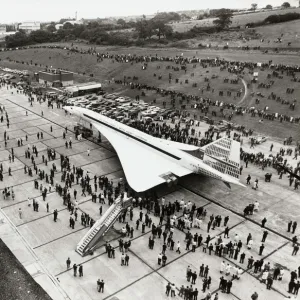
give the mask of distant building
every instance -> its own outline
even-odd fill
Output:
[[[93,22],[97,22],[97,23],[101,21],[101,19],[99,18],[94,19],[96,18],[93,19],[83,19],[83,18],[79,20],[80,24],[82,24],[86,25]]]
[[[62,28],[63,26],[63,24],[56,24],[55,26],[56,30],[58,30]]]
[[[45,71],[40,71],[38,74],[38,79],[40,84],[44,84],[48,86],[57,86],[55,87],[68,86],[73,85],[73,73],[71,72],[60,70],[49,70]]]
[[[69,20],[67,21],[66,21],[62,24],[65,25],[67,23],[69,23],[73,25],[77,24],[81,24],[84,23],[80,20]]]
[[[41,29],[41,25],[40,22],[23,22],[23,23],[19,25],[19,30],[23,30],[27,33],[29,33],[33,31],[39,30]]]
[[[84,83],[72,86],[66,87],[66,89],[65,89],[68,94],[73,97],[80,96],[87,94],[96,93],[102,90],[102,86],[100,83],[94,82],[87,82],[89,83]]]
[[[0,34],[3,33],[7,32],[6,31],[6,25],[0,25]]]

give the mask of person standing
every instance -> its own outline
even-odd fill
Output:
[[[158,265],[161,265],[162,258],[162,254],[160,252],[158,255]]]
[[[294,220],[292,227],[292,233],[294,234],[296,230],[297,226],[297,222],[295,221]]]
[[[180,243],[178,240],[177,244],[177,248],[176,253],[177,251],[180,255],[181,254],[180,249]]]
[[[194,284],[195,284],[197,278],[197,274],[195,270],[194,273],[191,273],[192,280],[191,283]]]
[[[267,279],[267,283],[266,288],[270,290],[273,284],[273,280],[272,277],[269,276]]]
[[[100,291],[98,291],[104,293],[104,287],[105,283],[103,279],[102,279],[100,283]]]
[[[121,256],[121,266],[125,265],[125,256],[124,251]]]
[[[83,266],[81,265],[79,265],[79,277],[83,277]]]
[[[100,288],[101,282],[99,278],[97,281],[97,291],[100,292]]]
[[[54,217],[54,222],[56,222],[57,221],[58,213],[57,209],[55,209],[53,213]]]
[[[293,248],[292,256],[295,255],[297,255],[297,253],[299,250],[299,245],[297,244],[295,244]]]
[[[125,256],[125,266],[129,266],[129,257],[127,253]]]
[[[244,252],[240,255],[240,263],[243,264],[244,262],[245,256],[246,256]]]
[[[248,245],[250,240],[252,239],[252,236],[250,232],[247,237],[247,241],[246,245]]]
[[[169,282],[166,287],[166,295],[169,296],[171,289],[171,285]]]
[[[291,220],[288,224],[288,227],[287,232],[290,232],[291,230],[291,228],[293,223]]]
[[[251,177],[249,174],[246,179],[247,186],[248,185],[252,184],[250,183],[251,179]],[[246,165],[246,167],[247,167],[247,166]]]
[[[268,219],[264,218],[261,223],[261,227],[264,228],[265,228],[265,223],[266,225],[267,220]]]
[[[264,248],[264,244],[262,244],[259,249],[259,255],[262,255]]]
[[[264,243],[265,242],[268,235],[268,231],[265,230],[263,233],[262,241],[260,241]]]
[[[67,266],[67,269],[69,269],[71,264],[71,261],[69,257],[68,258],[66,262]]]
[[[22,219],[22,217],[23,213],[21,208],[20,207],[18,211],[19,215],[19,218]]]
[[[232,280],[229,280],[227,283],[226,290],[227,288],[227,294],[230,294],[231,289],[232,285]]]
[[[73,272],[75,278],[77,275],[77,266],[75,263],[73,266]]]
[[[164,253],[162,256],[162,267],[164,267],[166,265],[167,257]]]

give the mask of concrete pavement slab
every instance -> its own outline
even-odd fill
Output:
[[[71,234],[75,231],[83,228],[78,219],[75,225],[75,229],[71,229],[69,225],[69,220],[70,214],[67,209],[58,212],[58,217],[57,222],[53,222],[53,215],[46,216],[33,222],[28,223],[23,225],[18,228],[21,234],[25,236],[29,243],[32,247],[36,247],[55,239],[66,235]]]
[[[88,263],[84,264],[84,278],[74,277],[72,271],[63,274],[59,276],[59,280],[66,290],[72,300],[86,299],[99,299],[99,294],[97,291],[97,287],[96,282],[98,278],[104,279],[105,283],[104,292],[103,296],[112,294],[131,283],[144,276],[150,273],[151,269],[140,261],[139,259],[129,253],[130,258],[129,267],[121,266],[120,254],[116,251],[116,259],[107,259],[107,257],[103,255],[99,256]],[[120,274],[124,274],[125,271],[126,276],[120,276]]]
[[[128,299],[137,300],[143,299],[147,300],[154,299],[162,300],[168,297],[161,291],[165,291],[167,282],[162,280],[161,276],[156,273],[152,273],[128,286],[118,291],[113,295],[106,297],[108,296],[103,295],[104,299],[113,300],[113,297],[118,297],[114,299]],[[171,299],[177,300],[182,298],[178,296],[178,291],[176,291],[176,296]]]

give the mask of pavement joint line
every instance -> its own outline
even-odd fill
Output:
[[[107,253],[105,251],[100,253],[95,256],[94,256],[87,260],[80,263],[80,265],[82,265],[91,261],[92,260],[97,258]],[[54,276],[56,277],[73,270],[72,268],[65,270],[61,272]],[[108,241],[109,243],[114,241],[118,239],[119,237],[119,236],[115,238],[112,238],[114,239]],[[115,249],[119,247],[120,246],[115,246],[117,247],[112,247]],[[103,246],[105,245],[102,245],[99,249]]]
[[[47,141],[52,140],[57,138],[53,137],[49,139],[44,139],[42,140],[40,139],[36,141],[37,143],[39,142],[45,145],[47,148],[56,149],[63,147],[65,145],[54,147],[50,147],[44,143],[43,142],[43,141]],[[70,157],[79,154],[85,153],[87,151],[81,151],[83,152],[75,153],[67,156]],[[14,147],[10,147],[9,149],[4,149],[2,150],[6,150],[11,153],[10,149]],[[82,143],[80,142],[81,141],[73,143],[76,145]],[[96,148],[90,150],[92,151],[101,148],[101,146],[98,147],[100,148]],[[39,155],[41,152],[48,150],[47,149],[39,151]],[[25,153],[24,155],[19,155],[18,157],[25,157]],[[30,155],[36,157],[38,156]],[[66,139],[65,139],[66,141],[68,140]],[[57,150],[56,152],[58,152],[60,154]],[[5,161],[9,159],[4,160]],[[29,144],[31,144],[30,142]],[[23,146],[25,146],[24,144]],[[65,147],[64,149],[66,149]],[[68,149],[70,149],[69,147]],[[72,147],[71,149],[73,149]],[[16,157],[18,156],[14,156]]]
[[[157,271],[153,270],[152,271],[147,274],[146,274],[132,282],[125,286],[113,293],[103,298],[103,300],[106,300],[110,298],[131,286],[147,277],[155,273],[161,276],[162,278],[161,273],[160,275]],[[217,290],[212,292],[213,295],[218,289]],[[180,290],[177,287],[175,288],[178,290]],[[169,282],[171,281],[166,280]]]
[[[37,120],[39,118],[30,118],[30,120],[16,122],[12,123],[11,120],[17,120],[21,117],[25,117],[27,115],[22,115],[20,116],[12,117],[10,118],[9,116],[9,126],[21,123]],[[7,128],[7,123],[6,119],[4,120],[2,121],[4,122],[0,122],[0,128],[4,127],[6,126]],[[34,116],[32,113],[31,116]]]
[[[168,280],[165,276],[158,272],[158,270],[162,269],[164,267],[162,266],[157,269],[154,268],[150,265],[142,258],[133,251],[134,250],[129,249],[129,253],[130,252],[135,256],[143,263],[149,267],[151,269],[158,275],[163,278],[163,279],[169,283],[170,283],[172,282]],[[177,287],[175,288],[179,291],[180,289]]]
[[[5,99],[15,105],[16,105],[33,113],[34,114],[38,115],[41,119],[44,119],[50,122],[59,126],[64,129],[64,127],[58,123],[52,121],[47,118],[39,116],[38,114],[30,110],[25,108],[24,106],[17,104],[12,101],[8,99]],[[110,157],[111,158],[117,155],[117,154],[106,147],[105,147],[102,145],[100,145],[93,140],[85,139],[83,139],[83,141],[86,140],[91,142],[95,144],[101,148],[101,147],[112,153],[114,153],[114,156]],[[69,129],[67,130],[73,133],[75,132]],[[48,147],[47,144],[46,146]],[[92,162],[95,163],[97,162]],[[57,148],[59,148],[58,146]],[[55,147],[54,149],[56,149]],[[79,152],[78,154],[80,154]],[[76,155],[75,153],[74,155]]]
[[[213,199],[208,200],[215,204],[220,206],[225,209],[230,211],[235,214],[240,215],[239,213],[229,208],[226,208],[222,205],[216,201],[216,203]],[[282,246],[278,248],[273,251],[266,256],[267,257],[271,255],[290,242],[286,242],[285,244],[281,245]],[[251,219],[244,217],[244,222],[247,220],[249,220],[253,222],[254,223],[259,225],[259,223]],[[200,196],[201,196],[206,199],[206,197],[197,193],[193,192],[195,191],[190,191]],[[133,251],[129,250],[130,251],[139,258]],[[289,239],[287,237],[283,236],[285,239]],[[270,229],[269,229],[272,233],[274,231]],[[143,277],[137,280],[137,281],[141,280]],[[283,200],[282,198],[281,200],[277,202],[277,203]],[[157,272],[157,273],[163,277],[162,275]],[[15,102],[13,102],[7,99],[9,101],[13,103]],[[52,123],[56,124],[58,123],[53,122]],[[182,187],[188,190],[190,190],[184,187]],[[280,233],[274,233],[281,235]],[[24,107],[20,105],[17,106],[20,106],[24,108]],[[58,124],[60,126],[63,127],[62,125]],[[102,147],[106,149],[107,148],[102,146]],[[235,226],[239,225],[240,224],[236,224]],[[45,118],[43,118],[47,120],[49,119]],[[38,113],[32,112],[36,114]],[[96,142],[92,141],[90,142],[94,142],[94,143]],[[109,152],[110,150],[107,149]],[[112,295],[108,296],[111,297]],[[87,140],[91,141],[88,139],[87,139]],[[266,210],[266,209],[267,208],[263,209]],[[211,241],[213,239],[212,237]],[[153,268],[151,267],[150,267],[151,269]],[[185,252],[184,255],[186,254]],[[150,274],[146,275],[147,276]],[[108,297],[104,298],[105,299]],[[130,285],[132,285],[131,283]]]
[[[11,148],[15,148],[13,149],[17,148],[17,149],[21,147],[22,147],[22,146],[18,147],[19,146],[14,147],[12,146],[8,146],[6,147],[5,147],[1,150],[0,151],[1,152],[7,151],[11,153]],[[47,139],[43,139],[43,141],[48,141],[54,139],[52,136],[51,138]],[[24,155],[20,155],[22,156],[18,156],[21,157],[26,156]],[[34,134],[30,135],[28,136],[31,136],[36,135]],[[35,141],[37,142],[41,141],[39,140]],[[25,145],[23,143],[23,147],[27,145]],[[4,142],[4,140],[0,142],[0,143],[3,142]],[[24,142],[30,142],[28,141],[24,140],[26,141]],[[18,137],[16,138],[20,138],[22,137]],[[31,142],[28,144],[32,143],[34,142]],[[10,141],[12,140],[7,140]]]
[[[154,271],[152,271],[148,273],[137,279],[125,286],[113,293],[103,298],[102,300],[107,300],[111,297],[112,297],[122,291],[133,285],[138,282],[142,280],[150,275],[151,275],[156,272]]]
[[[163,267],[156,269],[154,269],[150,266],[133,251],[129,249],[129,250],[155,272],[167,281],[171,282],[161,274],[160,275],[159,270]],[[60,239],[84,229],[85,228],[80,229],[53,240],[33,248],[34,249],[38,248],[51,243],[59,239]],[[264,259],[272,254],[290,242],[286,242],[286,243],[282,245],[278,248],[273,251],[268,255],[264,258]],[[192,250],[190,250],[179,257],[166,264],[167,265],[174,262],[175,261],[190,252]],[[230,230],[235,227],[245,222],[246,222],[246,220],[242,220],[242,221],[236,224],[230,228]],[[137,239],[151,232],[151,230],[147,232],[134,238],[133,240]],[[234,262],[225,257],[224,259],[228,261],[232,264],[236,265]],[[91,198],[80,203],[81,204],[85,203],[86,202],[91,201]],[[284,294],[279,291],[275,290],[277,289],[271,288],[273,289],[282,295],[285,296]],[[246,271],[248,274],[252,276],[258,280],[258,278],[251,274]],[[210,205],[212,203],[206,203],[203,207]],[[51,214],[41,217],[42,218],[51,215]],[[19,226],[29,223],[29,222],[26,223],[18,225]],[[39,217],[38,219],[32,220],[32,222],[37,220],[40,219]],[[211,240],[212,240],[216,237],[212,237]],[[61,210],[60,211],[67,209],[65,208]],[[176,191],[174,191],[169,192],[172,193]],[[165,224],[161,225],[165,227]],[[186,232],[183,229],[182,232]],[[116,240],[114,239],[109,242]],[[103,255],[101,254],[96,257]],[[224,234],[222,232],[220,235]],[[216,292],[215,290],[212,294]],[[182,216],[178,217],[181,218]],[[174,228],[178,229],[177,227]],[[114,248],[118,248],[118,245],[117,247]],[[60,275],[59,273],[57,276]],[[176,289],[178,290],[177,286]]]
[[[23,105],[17,104],[11,100],[7,99],[6,100],[8,101],[31,112],[34,114],[38,115],[39,117],[39,114],[31,110],[24,107]],[[61,127],[64,128],[63,125],[60,124],[43,116],[42,117],[40,116],[42,118],[48,121],[54,123],[52,124],[56,124],[56,125]],[[85,139],[84,139],[82,140],[86,140],[98,145],[100,145],[93,140]],[[112,152],[111,150],[106,147],[105,148],[102,144],[101,147],[111,152]],[[69,129],[67,130],[71,132],[74,133],[74,131]]]
[[[22,200],[17,202],[15,202],[11,204],[6,206],[0,207],[2,209],[8,208],[10,207],[24,202],[28,200],[26,199]],[[42,194],[40,194],[34,197],[30,197],[30,199],[34,199],[38,198],[42,196]],[[47,192],[47,195],[52,194],[56,192],[54,189],[53,191],[49,192]]]
[[[261,258],[264,260],[266,259],[282,248],[289,244],[289,241],[287,241],[272,251],[268,254],[265,256]],[[260,282],[259,276],[260,278],[261,271],[260,274],[254,275],[254,273],[249,273],[251,272],[249,271],[253,269],[243,269],[245,271],[241,274],[243,274],[247,273],[248,274],[252,277],[256,279],[256,280]],[[287,297],[287,295],[286,295],[279,290],[275,288],[272,285],[271,289],[285,297]]]
[[[236,298],[239,300],[243,300],[237,296],[233,293],[231,291],[230,295],[231,294]]]
[[[18,204],[24,203],[24,202],[28,200],[22,200],[17,202],[16,202],[9,205],[0,207],[2,209],[8,208]],[[37,197],[32,197],[35,198]]]
[[[13,137],[15,138],[7,140],[8,143],[14,139],[21,138],[25,138],[25,141],[23,142],[27,142],[29,141],[26,141],[26,135],[29,136],[27,137],[36,136],[36,133],[28,134],[27,132],[26,134],[25,136]],[[8,146],[3,148],[2,147],[2,151],[1,149],[0,152],[5,151],[3,150],[9,151],[9,149],[14,148],[19,148],[18,146],[16,147]],[[52,136],[49,138],[44,138],[40,140],[46,141],[53,140],[51,139],[56,139],[56,137]],[[1,140],[0,143],[3,143],[3,145],[5,141],[3,140]],[[18,130],[13,130],[15,131],[19,130],[23,130],[24,131],[23,129],[16,129]],[[39,139],[35,142],[39,142],[40,141]],[[44,125],[50,124],[51,123],[48,123]],[[44,131],[47,135],[48,133]],[[22,145],[20,147],[24,146],[26,145]],[[9,133],[12,132],[14,131],[10,131]],[[31,143],[33,143],[34,142],[29,142]]]
[[[20,201],[19,201],[15,203],[11,204],[7,206],[1,207],[1,209],[16,205],[20,203],[22,203],[28,200],[22,200]],[[104,176],[109,175],[113,173],[119,172],[121,170],[117,170],[117,171],[110,172],[105,174],[102,175]],[[42,194],[39,195],[34,197],[31,198],[34,199],[40,197]],[[80,186],[80,184],[73,184],[72,187],[75,186]],[[84,203],[87,201],[84,201],[79,204]],[[52,191],[54,192],[50,192],[53,193],[57,191]],[[32,182],[35,180],[30,181]],[[17,186],[16,184],[14,187]],[[59,173],[61,173],[60,171]],[[27,181],[26,183],[28,183]],[[91,200],[90,198],[89,200]]]
[[[18,225],[15,226],[18,227],[26,225],[30,223],[32,223],[36,221],[50,216],[54,214],[52,213],[50,213],[39,217],[35,219],[30,220],[30,221],[25,222]],[[67,208],[66,206],[65,208],[63,208],[59,210],[57,211],[60,212],[61,212],[68,209]]]
[[[12,133],[16,131],[20,131],[20,130],[25,132],[25,133],[30,136],[33,135],[37,135],[33,133],[34,134],[29,134],[23,130],[25,129],[23,128],[19,128],[12,130],[6,132],[8,133]],[[34,127],[38,127],[36,126],[31,126]],[[0,141],[3,142],[4,142],[4,140]],[[18,124],[20,123],[16,123],[14,124]],[[9,139],[8,141],[10,141]]]
[[[16,171],[20,171],[20,170],[24,169],[24,165],[23,167],[17,168],[10,172],[12,172],[12,173]],[[8,171],[6,172],[1,173],[4,175],[4,174],[8,174],[9,172]],[[19,162],[23,164],[23,162],[18,159]],[[16,160],[16,157],[15,158]]]
[[[244,215],[230,208],[227,208],[223,205],[217,201],[211,198],[205,194],[198,191],[194,191],[187,187],[184,187],[181,183],[180,185],[181,187],[191,192],[208,200],[224,209],[229,211],[238,216],[243,218],[248,221],[252,222],[252,223],[261,227],[261,224],[255,220],[252,219],[244,216]],[[264,227],[264,228],[277,235],[287,240],[291,241],[293,240],[280,233],[268,227]]]
[[[156,273],[167,281],[170,282],[169,280],[165,278],[162,274],[158,273],[160,272],[158,271],[164,267],[157,268],[159,269],[154,269],[145,262],[145,264],[153,270],[153,271],[145,276],[142,277],[137,280],[136,281],[136,282],[146,277],[151,274]],[[176,258],[165,265],[166,266],[172,263],[181,258],[192,251],[193,250],[189,250]],[[129,286],[130,286],[135,283],[135,282],[134,282],[123,288],[117,292],[112,294],[109,296],[110,297],[121,291]],[[151,230],[146,233],[141,235],[131,240],[134,240],[151,232]],[[239,225],[244,222],[246,221],[244,219],[243,221],[233,226],[232,228]],[[139,256],[134,253],[138,258],[143,261]],[[218,290],[214,291],[213,290],[212,294],[216,292]],[[200,247],[196,247],[196,249],[198,248],[200,249],[201,245]],[[161,225],[163,226],[167,225],[165,224]],[[212,240],[216,237],[214,237],[210,240]],[[129,251],[133,252],[133,251],[129,249]],[[175,288],[178,290],[179,290],[177,287]],[[103,299],[107,299],[107,297]],[[208,205],[209,203],[205,204]],[[176,227],[175,227],[175,228],[179,229]],[[119,246],[115,247],[116,248]],[[182,217],[181,215],[180,217]]]
[[[32,163],[28,164],[25,163],[27,162],[23,162],[18,158],[23,158],[25,157],[25,153],[24,155],[15,156],[21,163],[29,167],[34,165]],[[109,159],[113,157],[117,156],[117,154],[115,154],[109,157],[98,160],[94,162],[88,164],[96,163],[100,161],[102,161],[106,159]],[[80,152],[68,155],[68,157],[70,157],[81,154],[86,153],[86,151],[81,151],[83,152]],[[57,149],[62,147],[64,146],[60,146],[56,147],[51,147],[51,149]],[[91,149],[91,152],[100,148],[102,147],[98,146],[100,147],[98,148]],[[57,159],[49,161],[48,163],[52,162],[56,160],[60,160],[59,159],[58,157]],[[9,149],[4,149],[7,150],[10,154],[11,152],[11,148]],[[38,164],[36,165],[38,166],[45,163],[42,162]],[[41,143],[43,143],[47,148],[50,146],[48,146],[41,141]],[[21,167],[20,169],[16,169],[11,172],[22,169]],[[7,160],[0,161],[1,162],[8,161],[8,159],[5,159]],[[64,153],[61,153],[56,150],[57,153],[62,154]],[[46,151],[46,150],[47,149],[43,150],[40,152]],[[39,156],[34,156],[35,158]],[[77,144],[79,143],[75,143],[75,145]],[[6,172],[3,174],[7,173],[9,172]],[[54,138],[49,139],[50,140]],[[86,165],[88,165],[87,163]]]
[[[90,165],[90,164],[99,163],[97,162],[105,160],[108,158],[100,160],[94,162],[85,164],[80,166],[80,167],[84,167]],[[103,176],[110,175],[110,174],[121,171],[122,169],[123,171],[122,167],[121,169],[118,169],[114,171],[104,174],[100,175]],[[14,187],[25,184],[30,182],[34,182],[34,179],[33,180],[25,181],[25,182],[14,185],[12,186]],[[37,174],[34,174],[32,177],[36,176],[35,178],[39,181],[41,180],[38,178],[36,178],[37,176]],[[54,173],[58,175],[61,174],[61,171],[57,171],[58,172]],[[73,184],[72,186],[76,185],[77,187],[77,184]],[[4,188],[2,189],[0,189],[0,191],[4,190]],[[12,175],[14,172],[15,171],[12,171]]]
[[[54,277],[53,274],[51,274],[41,261],[27,240],[20,232],[18,229],[6,214],[4,211],[1,211],[7,221],[10,225],[14,232],[21,238],[24,243],[25,247],[26,247],[33,257],[35,261],[41,268],[58,290],[58,291],[63,295],[64,299],[72,300],[70,298],[64,289],[59,285],[57,281]]]
[[[49,213],[49,214],[42,216],[36,219],[31,220],[27,222],[20,224],[15,227],[17,227],[28,224],[29,223],[31,223],[38,220],[49,216],[53,214],[54,213]],[[88,202],[92,200],[92,198],[88,198],[90,199],[85,199],[85,200],[80,202],[79,204],[78,202],[78,206],[80,206],[80,205]],[[57,211],[59,212],[63,211],[69,208],[67,207],[65,207]],[[54,193],[57,191],[54,191],[50,193]],[[24,202],[28,200],[23,200],[25,201],[21,201]],[[80,208],[80,207],[78,208],[82,211]],[[37,197],[39,197],[38,195]]]
[[[144,233],[141,233],[141,234],[131,239],[128,240],[133,241],[143,236],[148,234],[149,233],[153,231],[151,230],[148,231]],[[105,253],[101,253],[90,259],[82,263],[82,264],[90,261],[102,255],[107,252],[103,252]],[[67,272],[72,269],[68,269],[70,270],[66,270],[56,275],[57,276],[61,275],[63,273]],[[109,242],[113,241],[119,238],[118,236],[117,238],[113,239],[110,241]],[[173,192],[169,192],[166,194],[163,195],[165,196],[169,194]],[[165,226],[167,224],[162,224],[161,227]],[[120,246],[115,246],[117,247],[112,247],[115,249],[119,247]],[[114,228],[110,228],[112,229],[116,231],[118,231]],[[178,217],[180,218],[183,216]],[[102,247],[101,245],[100,249]],[[88,200],[89,201],[92,199]]]
[[[78,232],[84,229],[87,229],[84,227],[81,228],[76,230],[64,235],[59,237],[47,242],[37,246],[33,247],[34,250],[49,244],[58,240],[66,237],[70,235]],[[55,276],[57,276],[56,274]]]
[[[65,235],[66,236],[59,237],[53,240],[47,242],[41,245],[32,248],[35,249],[41,247],[47,244],[52,243],[52,242],[67,236],[71,234],[86,228],[87,227],[84,227],[75,231]],[[47,217],[53,214],[54,213],[50,213],[50,214],[45,215],[33,220],[31,220],[28,222],[20,224],[15,227],[17,227],[28,224],[29,223],[33,222],[42,218]],[[79,203],[79,205],[83,204],[92,200],[90,199],[92,198],[85,200]],[[57,211],[59,212],[63,211],[67,209],[67,207],[59,210]],[[22,202],[24,202],[23,200]]]
[[[32,119],[23,121],[21,121],[14,123],[10,123],[10,128],[12,125],[19,124],[32,121],[40,119],[41,118],[36,118]],[[0,123],[0,128],[2,128],[6,126],[7,129],[9,129],[6,124]],[[23,130],[21,129],[15,129],[18,130]],[[46,119],[46,120],[50,121],[47,119]],[[14,131],[16,130],[11,130]],[[9,134],[9,131],[8,132]]]
[[[187,252],[185,252],[181,254],[177,257],[171,261],[170,260],[167,264],[166,262],[166,266],[181,258],[191,252],[193,251],[191,250],[183,250]],[[240,225],[241,224],[245,222],[245,220],[243,220],[241,221],[230,228],[230,230],[235,227]],[[215,234],[217,235],[211,237],[210,241],[211,241],[216,238],[215,237],[223,234],[224,232],[224,231],[219,234]],[[196,246],[196,249],[201,249],[201,244],[200,246]],[[203,241],[202,244],[204,244]],[[178,229],[177,226],[176,228]]]

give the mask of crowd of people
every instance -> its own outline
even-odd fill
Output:
[[[150,235],[148,245],[149,250],[156,250],[158,254],[157,264],[161,267],[165,267],[168,261],[168,255],[172,251],[180,255],[183,250],[181,246],[180,236],[176,230],[184,232],[185,251],[195,251],[202,248],[203,255],[214,255],[222,260],[220,270],[221,276],[219,286],[221,292],[230,293],[233,281],[241,278],[244,269],[249,270],[254,269],[254,273],[261,272],[261,281],[266,284],[267,289],[272,289],[273,280],[282,280],[284,273],[283,268],[272,266],[263,259],[255,259],[252,255],[246,257],[245,251],[252,250],[255,241],[250,232],[246,240],[238,234],[232,234],[229,225],[229,216],[209,214],[206,208],[182,199],[167,203],[166,199],[153,196],[149,197],[142,197],[136,194],[126,186],[126,190],[133,195],[133,205],[123,212],[119,218],[119,222],[125,224],[121,231],[123,238],[119,240],[119,248],[121,255],[121,266],[129,266],[129,257],[128,252],[134,232],[140,230],[142,234],[149,228]],[[68,156],[60,154],[60,171],[54,162],[57,155],[55,149],[47,148],[47,156],[42,155],[42,163],[50,169],[49,173],[39,168],[35,161],[39,154],[36,144],[30,143],[26,134],[26,140],[29,144],[25,152],[25,157],[29,162],[24,168],[24,173],[34,177],[34,188],[40,190],[45,202],[47,211],[52,210],[55,223],[58,218],[58,209],[49,209],[48,194],[55,191],[62,199],[62,203],[66,206],[70,213],[70,220],[69,225],[73,230],[78,219],[79,205],[77,199],[78,187],[82,190],[81,196],[89,195],[96,204],[99,199],[99,211],[101,216],[103,204],[112,205],[121,193],[121,183],[116,185],[105,176],[92,176],[82,168],[71,164]],[[205,133],[205,139],[201,144],[195,134],[189,126],[182,127],[179,122],[174,128],[165,124],[146,123],[136,122],[133,126],[155,136],[171,139],[177,141],[199,145],[205,144],[220,136],[210,129]],[[213,279],[209,275],[210,265],[201,264],[198,271],[188,266],[186,273],[186,279],[191,285],[176,287],[174,283],[168,283],[166,287],[166,295],[173,297],[179,290],[179,295],[187,299],[197,300],[199,290],[193,287],[197,280],[201,278],[202,290],[207,300],[212,299],[210,288]],[[275,166],[279,163],[288,164],[283,156],[287,154],[296,156],[300,149],[298,144],[293,152],[283,149],[271,157],[267,157],[262,153],[255,154],[241,151],[241,158],[246,166],[250,162],[264,169],[271,166]],[[193,59],[189,60],[179,56],[170,61],[183,65],[191,63],[212,64],[222,68],[232,68],[231,72],[235,72],[233,66],[238,65],[238,73],[242,72],[244,68],[255,68],[252,63],[247,64],[226,62],[221,60],[201,60]],[[147,62],[165,60],[158,57],[111,56],[107,54],[96,55],[103,59],[108,58],[120,62]],[[289,293],[297,294],[299,288],[300,266],[297,271],[292,271],[288,289]],[[95,222],[90,216],[82,211],[80,219],[82,227],[92,227]],[[263,256],[264,246],[269,232],[264,230],[261,241],[256,241],[258,255]],[[282,66],[274,66],[270,63],[264,67],[276,68],[288,73],[298,72],[298,69]],[[109,258],[115,258],[116,254],[114,248],[108,242],[104,247]],[[44,97],[34,95],[33,91],[25,91],[32,106],[36,97],[41,101]],[[77,276],[77,266],[80,278],[84,275],[82,265],[73,264],[74,276]],[[28,204],[33,206],[34,211],[39,212],[39,202],[35,199],[28,199]],[[297,221],[291,221],[288,226],[288,232],[296,233]],[[104,292],[104,280],[97,279],[97,292]],[[4,198],[14,194],[13,187],[3,189]],[[65,140],[66,148],[72,146],[71,140],[67,141],[67,127],[61,138]],[[259,204],[254,203],[249,210],[250,215],[258,211]],[[5,114],[8,129],[9,127],[9,118],[4,106],[1,106],[0,113]],[[297,254],[298,241],[293,239],[293,255]],[[12,163],[15,157],[12,146],[8,159]],[[23,143],[22,138],[18,138],[16,146],[20,147]],[[7,147],[8,134],[5,130],[4,135],[5,144]],[[211,230],[218,230],[218,234],[214,236],[209,235]],[[0,181],[3,181],[3,168],[1,163]],[[37,133],[38,140],[43,139],[43,133]],[[19,209],[19,218],[23,218],[23,211]],[[66,267],[70,269],[71,263],[68,258]],[[134,212],[139,215],[137,219],[133,220]],[[219,299],[219,294],[215,293],[214,300]],[[248,263],[243,269],[237,265],[242,265]],[[296,190],[296,181],[298,188],[299,182],[294,178]],[[202,237],[204,229],[208,235]],[[60,172],[60,183],[58,177],[57,172]],[[224,259],[231,262],[226,264]],[[12,169],[9,168],[9,177]],[[240,139],[241,135],[234,137]],[[232,134],[229,129],[228,135]],[[262,227],[265,227],[266,220]]]

